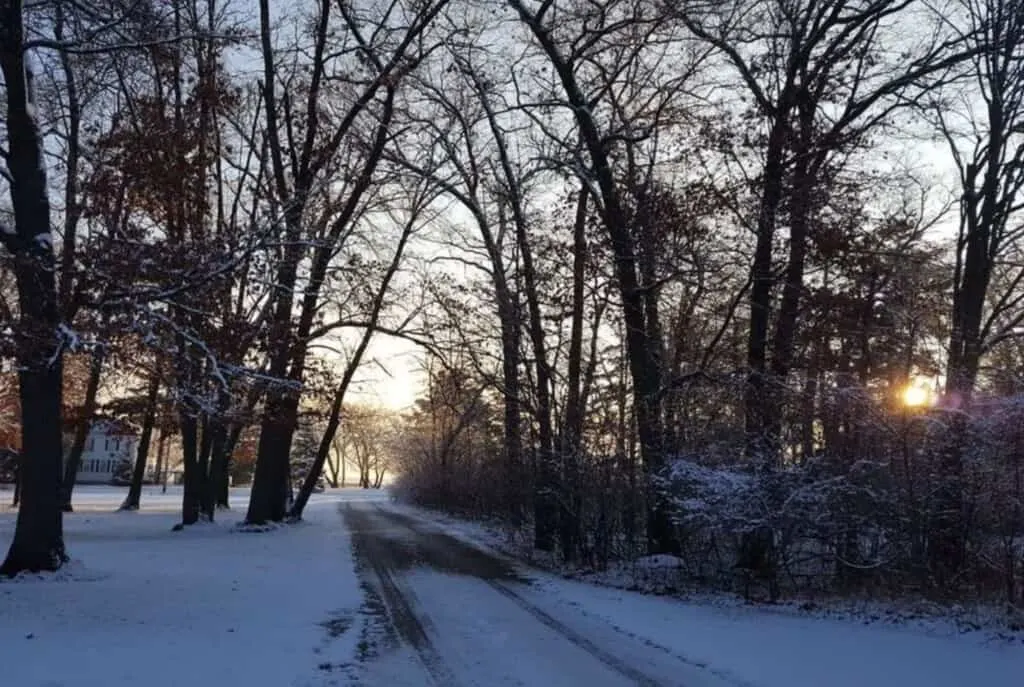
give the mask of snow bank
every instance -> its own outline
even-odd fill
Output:
[[[961,687],[974,684],[989,687],[1018,687],[1024,674],[1024,645],[993,640],[979,633],[960,636],[952,625],[936,622],[928,633],[917,628],[858,623],[852,620],[794,616],[759,607],[687,602],[552,579],[539,581],[567,604],[614,624],[620,631],[645,640],[740,684],[761,687],[914,687]]]
[[[241,518],[244,493],[232,494],[238,506],[211,525],[199,525],[177,533],[169,531],[179,518],[173,511],[180,506],[180,492],[160,495],[148,487],[141,512],[113,513],[125,493],[122,489],[94,487],[77,491],[77,512],[65,518],[66,536],[73,563],[58,575],[26,577],[0,584],[0,656],[5,684],[24,686],[103,687],[176,687],[180,685],[317,685],[335,676],[355,654],[359,631],[347,631],[358,619],[362,596],[355,576],[348,535],[340,523],[336,493],[317,494],[308,510],[307,523],[257,535],[234,532],[231,526]],[[14,513],[0,514],[0,546],[5,552],[14,528]]]

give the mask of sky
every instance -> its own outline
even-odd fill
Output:
[[[384,335],[377,335],[371,342],[359,372],[354,380],[348,397],[351,402],[380,406],[392,410],[407,410],[423,390],[422,375],[419,370],[419,363],[422,353],[414,343]]]

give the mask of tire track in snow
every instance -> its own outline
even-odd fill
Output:
[[[390,510],[378,504],[373,504],[378,516],[392,524],[403,527],[416,535],[415,541],[423,548],[426,555],[420,562],[436,568],[450,570],[475,577],[528,613],[541,623],[615,672],[643,687],[659,687],[664,683],[647,675],[557,619],[533,603],[523,598],[509,586],[508,581],[528,584],[527,580],[518,577],[509,564],[480,549],[447,534],[424,526],[421,522],[405,514]]]
[[[358,558],[372,569],[373,575],[389,614],[392,625],[403,640],[413,648],[433,683],[439,687],[457,687],[458,682],[431,641],[428,632],[433,630],[429,620],[417,613],[414,593],[398,581],[395,575],[396,562],[389,547],[383,545],[380,539],[373,535],[374,523],[364,510],[352,508],[349,504],[343,512],[353,535],[353,544]]]
[[[613,670],[644,687],[660,687],[661,682],[652,678],[613,655],[585,637],[556,619],[532,603],[522,598],[518,594],[501,583],[493,581],[488,581],[489,586],[502,595],[511,600],[547,627],[551,629]]]

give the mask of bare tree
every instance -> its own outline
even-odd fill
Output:
[[[940,84],[971,52],[937,17],[931,17],[923,5],[905,0],[864,1],[810,0],[795,3],[767,0],[759,2],[697,3],[681,5],[680,17],[695,36],[715,47],[735,70],[752,97],[754,110],[766,127],[760,197],[755,226],[756,245],[751,270],[746,413],[748,454],[773,464],[779,457],[781,424],[779,396],[790,371],[804,281],[815,190],[826,181],[827,165],[859,146],[873,130],[889,121],[894,110],[920,100],[924,93]],[[783,209],[788,214],[789,246],[782,281],[782,295],[777,308],[773,306],[776,274],[773,246]],[[926,24],[919,42],[897,35],[896,28],[911,17]],[[905,47],[894,60],[886,46],[900,40]],[[774,332],[769,332],[773,309],[777,311]]]
[[[1019,142],[1024,133],[1024,16],[1014,3],[1001,0],[980,0],[962,3],[970,23],[963,29],[975,52],[971,65],[971,77],[985,104],[981,111],[958,111],[953,94],[935,105],[941,131],[949,144],[962,187],[959,234],[956,246],[952,317],[946,390],[966,402],[974,389],[983,353],[1004,337],[1011,336],[1024,317],[1016,287],[1024,280],[1024,270],[1016,266],[986,313],[994,271],[1006,262],[1007,254],[1017,246],[1024,230],[1020,193],[1024,185],[1024,146]]]
[[[357,323],[363,328],[359,340],[347,361],[340,380],[334,392],[325,428],[317,450],[316,456],[290,511],[289,519],[300,520],[307,502],[320,478],[333,446],[336,433],[343,420],[342,413],[346,394],[357,371],[363,363],[364,355],[380,325],[393,281],[405,257],[405,249],[414,232],[422,222],[430,220],[429,206],[435,195],[430,184],[420,182],[410,189],[401,188],[402,192],[411,195],[411,204],[404,219],[397,218],[394,212],[389,212],[390,220],[400,227],[398,239],[379,280],[373,288],[372,295],[363,319]],[[365,283],[370,281],[365,271],[359,277]]]
[[[967,112],[958,112],[954,103],[939,102],[935,108],[940,130],[949,145],[961,185],[959,230],[956,243],[946,389],[952,409],[949,441],[943,453],[942,470],[944,477],[937,499],[937,515],[931,548],[933,568],[943,581],[956,575],[966,560],[963,521],[964,498],[963,455],[968,436],[966,416],[960,412],[970,406],[983,356],[1002,340],[1019,335],[1019,326],[1024,320],[1020,287],[1024,279],[1024,270],[1015,259],[1024,233],[1023,202],[1020,196],[1024,183],[1024,14],[1016,3],[1000,0],[980,0],[961,3],[967,22],[962,31],[973,52],[970,75],[985,107],[979,112],[966,103]],[[998,293],[990,293],[997,274],[1002,283]],[[967,131],[960,133],[958,115]]]
[[[308,82],[301,111],[294,108],[291,93],[278,94],[280,67],[273,41],[269,2],[260,2],[261,45],[264,69],[263,90],[274,199],[283,212],[283,254],[276,266],[274,303],[270,334],[268,375],[291,383],[267,388],[252,495],[246,520],[254,525],[285,518],[288,498],[288,460],[306,354],[325,275],[338,246],[358,216],[389,137],[399,81],[414,68],[426,50],[424,35],[447,0],[424,3],[395,3],[389,12],[362,11],[342,2],[335,11],[328,0],[321,1],[315,15]],[[343,177],[352,180],[318,223],[324,226],[301,301],[298,324],[293,328],[293,303],[301,260],[306,254],[303,230],[312,198],[325,173],[337,171],[339,167],[347,168]],[[324,117],[325,102],[333,87],[329,66],[345,62],[352,76],[349,100],[334,104],[335,117]],[[339,52],[327,44],[334,22],[340,22],[350,42]],[[352,159],[339,160],[339,150],[357,153]],[[363,139],[360,128],[365,121],[372,134]]]
[[[27,50],[23,3],[19,0],[4,0],[0,5],[0,66],[6,87],[6,125],[9,143],[4,153],[14,214],[14,227],[0,224],[0,241],[13,254],[18,287],[20,320],[17,346],[22,423],[21,504],[12,545],[0,569],[0,574],[12,576],[24,571],[56,570],[66,561],[59,493],[62,463],[62,358],[66,338],[61,326],[45,165],[33,91],[34,73]]]
[[[537,113],[556,105],[570,115],[577,132],[568,134],[536,118],[537,124],[557,142],[564,169],[572,170],[588,186],[610,246],[620,300],[634,396],[634,411],[644,467],[649,479],[647,527],[649,547],[652,552],[673,550],[673,536],[668,510],[653,482],[666,466],[663,430],[661,347],[662,334],[656,308],[657,284],[645,283],[641,239],[632,230],[628,194],[619,162],[630,149],[654,136],[664,124],[694,66],[693,56],[677,49],[665,17],[642,2],[621,1],[589,5],[585,3],[530,2],[510,0],[509,4],[528,31],[537,50],[554,74],[538,101],[528,98],[528,111]],[[683,68],[675,74],[665,74],[670,61]]]

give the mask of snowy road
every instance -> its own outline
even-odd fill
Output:
[[[383,637],[392,637],[391,645],[366,664],[360,684],[472,686],[525,685],[646,686],[715,687],[736,686],[666,652],[625,634],[534,585],[508,563],[452,537],[424,521],[393,510],[381,503],[348,503],[342,509],[352,537],[357,564],[367,592],[388,610],[380,619]]]
[[[303,524],[257,533],[237,531],[249,492],[233,489],[234,510],[218,514],[217,522],[175,533],[181,489],[145,489],[142,512],[115,513],[126,492],[120,487],[76,489],[75,511],[64,519],[73,563],[57,574],[0,582],[0,685],[29,687],[177,687],[181,685],[246,685],[252,687],[449,687],[655,685],[717,687],[1019,687],[1024,670],[1024,644],[934,618],[904,623],[868,622],[864,616],[819,617],[788,606],[766,607],[718,597],[682,599],[632,593],[519,568],[466,542],[492,541],[476,525],[390,502],[387,492],[355,489],[334,490],[313,496]],[[0,550],[5,550],[14,531],[15,512],[0,512]]]

